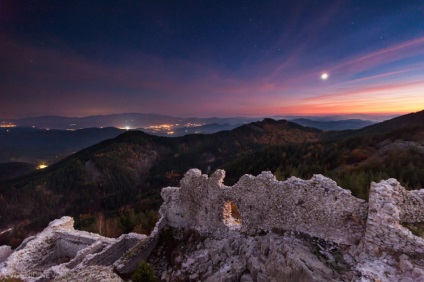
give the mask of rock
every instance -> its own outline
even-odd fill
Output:
[[[403,254],[399,256],[399,261],[406,260],[410,259],[409,258],[406,254]]]
[[[418,268],[414,268],[412,271],[412,276],[415,278],[424,278],[424,270]]]
[[[400,268],[402,272],[406,272],[410,271],[414,268],[410,261],[406,259],[402,260],[400,260],[399,263],[399,268]]]
[[[250,257],[247,262],[247,267],[251,274],[254,279],[257,279],[258,272],[259,272],[261,268],[258,259],[255,257]]]
[[[206,261],[208,262],[200,263],[200,264],[198,268],[198,272],[201,274],[206,272],[209,268],[210,267],[212,266],[212,262],[210,261]]]
[[[241,276],[240,281],[241,282],[254,282],[254,281],[251,275],[247,274],[245,274]]]
[[[10,246],[0,246],[0,263],[4,262],[10,255],[13,252]]]
[[[355,198],[350,192],[339,187],[334,181],[321,175],[316,175],[309,181],[293,178],[283,182],[277,181],[271,173],[264,172],[256,177],[250,176],[243,176],[233,187],[228,187],[223,184],[224,171],[218,170],[212,178],[202,174],[197,168],[188,171],[182,180],[180,188],[172,187],[164,188],[161,194],[164,199],[164,203],[161,208],[161,212],[167,220],[168,225],[175,228],[187,228],[196,230],[203,235],[211,235],[225,237],[226,233],[235,231],[233,224],[237,224],[245,234],[256,234],[276,230],[295,230],[324,239],[345,244],[351,244],[357,241],[362,237],[364,230],[362,222],[366,222],[367,206],[365,201]],[[266,243],[264,241],[263,254],[267,255]],[[230,250],[224,249],[225,254],[229,255]],[[237,242],[230,248],[237,248]],[[346,214],[354,215],[347,219]]]
[[[105,281],[112,282],[124,282],[118,275],[114,273],[112,267],[98,266],[88,266],[81,269],[77,269],[70,271],[64,275],[56,278],[55,277],[54,281],[61,282],[70,281],[68,282],[75,281],[80,281],[101,282]]]
[[[246,269],[246,265],[239,260],[235,260],[231,265],[231,269],[232,273],[239,277],[241,276],[242,272]]]
[[[213,264],[217,264],[219,263],[224,259],[222,255],[220,254],[215,254],[212,258],[212,262]]]
[[[267,276],[263,273],[258,273],[257,278],[257,282],[268,282],[269,280]]]
[[[199,277],[200,276],[196,273],[193,274],[189,276],[189,281],[198,281]]]

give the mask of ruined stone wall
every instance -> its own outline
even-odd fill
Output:
[[[187,172],[185,176],[181,181],[181,188],[170,187],[162,189],[162,196],[164,200],[164,204],[162,205],[161,212],[166,219],[168,225],[172,227],[195,229],[204,234],[226,232],[228,228],[223,222],[222,217],[222,212],[224,204],[222,194],[224,172],[220,170],[216,171],[209,179],[207,175],[202,175],[200,170],[192,169]]]
[[[355,198],[350,192],[339,187],[330,179],[317,174],[309,181],[292,178],[283,182],[277,181],[271,173],[265,172],[256,177],[248,175],[243,176],[238,183],[231,187],[223,186],[223,180],[226,173],[222,170],[218,170],[209,178],[196,169],[191,169],[185,176],[181,182],[181,188],[164,188],[161,193],[165,201],[162,210],[165,214],[169,225],[173,227],[182,227],[195,229],[204,234],[225,234],[230,228],[224,224],[225,203],[231,202],[235,204],[240,215],[240,231],[252,235],[261,231],[286,230],[301,232],[335,242],[346,244],[353,244],[361,238],[364,232],[367,210],[367,205],[365,201]]]
[[[222,170],[218,170],[209,177],[195,168],[187,172],[181,183],[181,188],[170,187],[162,189],[162,196],[165,201],[161,209],[166,224],[172,227],[192,228],[206,235],[224,236],[231,230],[238,230],[246,234],[253,235],[263,231],[297,231],[326,240],[341,244],[356,245],[361,239],[368,248],[374,250],[383,249],[401,251],[412,254],[424,252],[424,239],[415,235],[401,224],[424,222],[424,190],[408,191],[393,178],[379,183],[371,183],[369,203],[356,198],[347,190],[338,187],[334,181],[321,175],[315,175],[308,181],[293,177],[283,182],[279,181],[269,172],[264,172],[256,177],[246,174],[232,187],[224,186],[223,181],[226,173]],[[238,218],[234,219],[230,217],[232,205],[237,207]]]
[[[225,186],[223,182],[225,175],[224,170],[218,170],[209,177],[197,169],[190,169],[181,181],[181,187],[170,187],[162,189],[163,204],[159,212],[160,218],[150,236],[130,233],[115,239],[73,229],[73,218],[65,217],[51,222],[44,231],[26,240],[14,252],[7,246],[0,247],[0,279],[15,274],[25,281],[35,281],[43,278],[78,274],[80,269],[101,267],[100,272],[112,269],[124,277],[129,277],[140,261],[148,259],[158,243],[161,232],[166,227],[193,229],[206,236],[210,235],[217,244],[216,254],[211,254],[211,261],[219,261],[221,250],[220,243],[231,237],[235,253],[240,249],[234,244],[241,238],[246,241],[259,240],[262,255],[268,253],[267,243],[261,239],[264,232],[278,240],[305,240],[320,245],[340,246],[349,253],[348,260],[365,279],[359,281],[375,281],[390,274],[392,278],[386,281],[396,281],[400,277],[424,277],[424,269],[420,268],[424,261],[424,239],[414,234],[404,226],[424,222],[424,190],[406,191],[395,178],[371,184],[368,203],[352,196],[350,192],[337,186],[335,182],[321,175],[315,175],[309,180],[303,180],[293,177],[283,182],[279,181],[269,172],[264,172],[257,176],[245,175],[233,186]],[[198,254],[208,254],[209,249],[203,250],[196,244]],[[250,265],[234,265],[234,269],[241,269]],[[398,276],[397,263],[401,271]],[[30,275],[38,273],[36,278]]]
[[[385,250],[397,251],[409,254],[422,254],[424,251],[424,240],[420,237],[416,236],[408,229],[401,224],[406,223],[419,223],[424,221],[424,205],[423,200],[424,190],[412,191],[405,190],[396,179],[391,179],[378,183],[371,182],[368,217],[364,241],[368,249],[378,253]]]
[[[400,218],[401,222],[408,223],[413,223],[420,222],[424,221],[424,190],[407,191],[402,187],[398,184],[397,186],[399,191],[398,204],[400,207]]]
[[[332,180],[321,175],[315,175],[307,181],[293,177],[283,182],[277,181],[270,172],[265,172],[256,177],[246,175],[241,178],[239,182],[227,191],[223,196],[235,202],[242,217],[243,224],[242,229],[253,235],[257,229],[268,230],[279,229],[302,232],[307,234],[338,243],[353,244],[360,239],[364,231],[367,209],[367,205],[365,201],[353,197],[349,191],[341,188]]]

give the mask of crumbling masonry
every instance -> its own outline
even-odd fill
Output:
[[[181,181],[181,187],[170,187],[162,189],[163,204],[160,210],[160,219],[150,236],[131,234],[124,235],[117,239],[106,238],[98,235],[74,230],[72,218],[66,217],[53,222],[40,234],[27,240],[11,254],[4,252],[0,266],[0,278],[14,273],[22,273],[21,278],[31,280],[25,276],[25,272],[34,271],[44,275],[60,276],[78,269],[82,269],[92,266],[112,267],[115,272],[122,276],[129,275],[136,267],[140,260],[148,258],[158,241],[158,236],[163,228],[169,227],[195,230],[202,235],[217,238],[223,238],[235,232],[249,236],[265,233],[287,231],[300,233],[329,242],[351,248],[354,259],[369,258],[378,260],[378,254],[384,252],[397,252],[411,256],[424,254],[424,239],[414,235],[402,225],[424,222],[424,190],[414,191],[407,191],[394,179],[372,183],[368,202],[352,196],[350,191],[341,188],[332,180],[321,175],[315,175],[309,180],[303,180],[293,177],[283,182],[279,181],[269,172],[264,172],[256,177],[246,174],[232,187],[222,184],[226,173],[222,170],[218,170],[209,177],[197,169],[190,169]]]

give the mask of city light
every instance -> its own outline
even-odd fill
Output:
[[[15,124],[7,123],[2,122],[0,125],[0,128],[13,128],[17,126]]]

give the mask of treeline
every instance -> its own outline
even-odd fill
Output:
[[[290,144],[270,147],[260,151],[242,157],[225,166],[226,174],[225,184],[232,185],[245,173],[256,175],[264,171],[272,171],[279,180],[284,180],[292,176],[308,179],[314,174],[322,174],[335,180],[341,187],[351,190],[354,195],[367,200],[371,181],[378,181],[390,178],[397,178],[401,184],[409,189],[419,189],[424,187],[424,163],[423,152],[417,148],[405,146],[395,147],[384,151],[383,146],[388,146],[397,140],[422,142],[424,136],[422,127],[401,129],[388,134],[368,136],[362,136],[340,141],[303,144]]]

